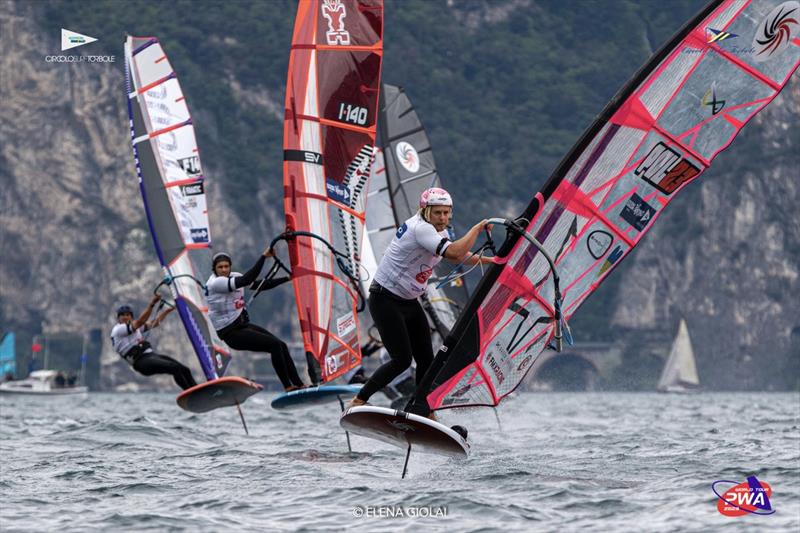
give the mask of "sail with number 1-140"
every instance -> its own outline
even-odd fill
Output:
[[[416,413],[463,406],[496,405],[519,385],[538,356],[552,344],[559,345],[568,320],[644,236],[666,207],[690,181],[697,179],[719,153],[726,149],[745,124],[776,97],[800,64],[800,5],[797,1],[763,0],[722,0],[710,2],[641,68],[590,126],[516,221],[505,221],[510,229],[496,261],[483,278],[407,408]],[[736,39],[719,39],[720,32],[736,35]]]
[[[284,200],[288,246],[299,321],[310,372],[317,382],[329,382],[361,363],[358,312],[364,309],[364,295],[359,283],[362,277],[361,251],[369,176],[374,156],[383,41],[383,3],[379,0],[303,0],[298,4],[289,63],[285,107],[284,136]]]

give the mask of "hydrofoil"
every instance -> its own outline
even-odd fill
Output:
[[[379,440],[407,450],[402,476],[405,477],[409,458],[412,447],[421,452],[465,459],[469,455],[470,447],[467,441],[467,430],[461,426],[450,427],[425,417],[395,409],[366,405],[347,409],[340,418],[340,426],[347,431],[366,437]]]

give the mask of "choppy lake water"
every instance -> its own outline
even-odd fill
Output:
[[[269,392],[253,397],[244,406],[251,436],[245,436],[234,408],[196,416],[180,410],[169,394],[95,394],[82,398],[0,397],[0,530],[7,531],[155,530],[341,531],[345,526],[357,531],[393,530],[524,531],[699,531],[757,528],[762,531],[800,531],[800,394],[716,393],[681,395],[604,393],[520,394],[498,408],[500,427],[491,409],[440,415],[445,422],[468,425],[473,454],[465,461],[412,453],[407,479],[401,480],[403,450],[355,436],[351,454],[338,424],[338,404],[290,413],[271,410]],[[772,516],[724,517],[717,510],[711,484],[717,480],[743,481],[752,474],[772,486]]]

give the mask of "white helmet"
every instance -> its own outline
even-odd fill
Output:
[[[450,194],[442,188],[433,187],[425,190],[421,195],[419,203],[420,208],[423,208],[427,206],[439,205],[450,206],[452,207],[453,203]]]

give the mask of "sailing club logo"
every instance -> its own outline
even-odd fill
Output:
[[[62,28],[61,31],[61,51],[63,51],[85,45],[97,41],[98,39]]]
[[[642,231],[649,223],[656,211],[655,209],[648,204],[639,196],[634,192],[626,203],[621,213],[621,217],[637,230]]]
[[[111,55],[86,55],[80,54],[78,55],[46,55],[44,59],[49,63],[115,63],[115,56]],[[67,29],[61,28],[61,52],[96,42],[98,39],[93,37],[75,32]]]
[[[329,198],[335,201],[346,205],[350,205],[350,192],[348,188],[342,184],[340,184],[329,178],[326,181],[327,194]]]
[[[186,185],[181,186],[181,190],[184,196],[195,196],[204,194],[204,188],[202,182]]]
[[[756,50],[754,58],[758,63],[771,59],[779,54],[789,46],[800,27],[800,3],[796,1],[789,1],[777,6],[771,11],[760,25],[754,37],[752,45]]]
[[[209,233],[207,228],[191,228],[190,233],[193,243],[209,243]]]
[[[701,105],[711,108],[712,115],[716,115],[724,108],[726,101],[724,100],[717,100],[716,89],[716,82],[713,82],[710,89],[705,93],[701,100]]]
[[[398,159],[404,169],[411,173],[416,173],[420,167],[420,163],[419,156],[414,146],[407,142],[403,141],[398,143],[395,150]]]
[[[323,0],[321,7],[322,15],[327,21],[328,28],[326,32],[326,40],[328,45],[350,45],[351,40],[349,32],[345,28],[344,21],[347,15],[345,5],[339,0]]]
[[[750,476],[743,482],[724,480],[715,481],[712,485],[712,490],[717,497],[717,511],[724,516],[734,517],[748,515],[770,515],[775,513],[770,500],[772,493],[770,485],[763,481],[758,480],[756,476]]]
[[[664,194],[670,195],[684,183],[700,174],[700,169],[688,160],[681,153],[659,141],[636,168],[633,173],[640,177],[655,187]],[[632,225],[637,226],[631,222]]]
[[[176,160],[183,171],[189,176],[196,176],[201,173],[200,160],[198,156],[191,156],[189,157]]]

